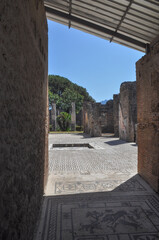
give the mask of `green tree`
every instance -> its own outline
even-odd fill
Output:
[[[75,102],[76,107],[76,111],[77,113],[81,110],[83,102],[84,97],[77,92],[68,88],[66,88],[62,94],[62,109],[66,111],[67,112],[69,112],[69,109],[71,109],[71,103],[74,102]]]
[[[88,93],[86,89],[71,82],[71,81],[66,78],[56,75],[49,75],[49,102],[50,104],[53,102],[57,104],[57,108],[62,109],[65,111],[69,112],[69,110],[71,107],[71,103],[74,102],[75,102],[76,106],[76,111],[77,113],[81,110],[83,102],[84,101],[86,101],[95,102],[95,101]]]

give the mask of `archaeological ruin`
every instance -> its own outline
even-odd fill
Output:
[[[123,82],[120,87],[119,104],[119,138],[126,141],[133,142],[136,140],[135,126],[137,123],[137,111],[136,92],[136,82]]]
[[[92,137],[97,137],[101,136],[101,127],[100,110],[100,103],[96,103],[86,102],[83,105],[83,123],[84,133],[88,134]]]
[[[114,128],[114,135],[115,137],[119,137],[119,94],[114,94],[113,97],[113,114]]]
[[[101,129],[102,133],[113,133],[114,131],[114,122],[113,111],[113,107],[114,105],[113,100],[108,100],[110,101],[107,101],[105,105],[100,104],[100,113],[101,125]]]
[[[83,121],[84,127],[84,132],[93,136],[100,136],[104,133],[114,133],[114,137],[118,137],[122,140],[130,142],[136,142],[136,138],[137,132],[136,133],[137,119],[137,113],[136,90],[136,82],[125,82],[121,84],[120,90],[120,94],[114,94],[113,99],[108,101],[103,105],[99,103],[91,104],[93,103],[85,103],[83,109],[84,117]],[[94,128],[98,129],[98,131],[94,130]]]
[[[159,37],[159,30],[158,26],[159,20],[159,5],[158,1],[108,1],[89,1],[84,3],[77,0],[75,5],[72,1],[36,0],[18,0],[12,1],[0,0],[0,7],[0,74],[0,80],[1,84],[0,93],[0,169],[0,240],[33,240],[42,204],[44,191],[48,176],[48,96],[48,35],[47,18],[92,34],[105,39],[145,52],[145,56],[136,63],[137,83],[122,83],[119,100],[114,98],[116,107],[110,110],[111,120],[119,103],[119,135],[121,139],[128,141],[134,141],[136,137],[134,124],[138,123],[137,130],[138,154],[138,172],[156,192],[159,192]],[[101,136],[102,129],[100,115],[100,105],[87,103],[84,106],[84,131],[92,136]],[[135,91],[137,85],[137,120],[136,122]],[[141,234],[137,234],[132,239],[139,239]],[[155,200],[151,199],[153,203],[153,207],[157,209]],[[118,134],[116,122],[114,133]],[[149,239],[155,236],[151,234]]]
[[[49,116],[50,130],[52,131],[56,131],[58,129],[57,116],[58,115],[64,110],[58,109],[57,110],[56,103],[52,103],[51,105],[51,109],[49,111]],[[80,114],[76,116],[76,109],[75,102],[72,102],[71,105],[70,113],[71,117],[70,130],[72,131],[76,131],[76,118],[80,119],[79,120],[78,123],[82,124],[81,119],[80,120],[81,116],[80,117],[81,111]]]
[[[113,113],[113,100],[109,100],[106,104],[102,105],[101,103],[97,103],[85,102],[83,106],[83,119],[84,133],[90,134],[93,137],[97,137],[101,136],[102,133],[113,133],[114,131],[114,125],[113,120],[114,122]]]

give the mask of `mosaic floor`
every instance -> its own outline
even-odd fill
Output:
[[[42,216],[36,240],[112,240],[159,240],[159,196],[155,193],[152,190],[139,176],[136,176],[122,184],[113,191],[101,193],[89,193],[81,194],[45,197]]]
[[[49,160],[49,179],[45,194],[43,206],[37,234],[34,240],[159,240],[159,195],[156,194],[137,173],[137,146],[132,143],[127,143],[119,140],[112,137],[90,138],[84,135],[62,134],[56,135],[51,135],[49,139],[50,143]],[[70,149],[52,149],[52,144],[71,144],[74,143],[78,144],[85,143],[89,143],[95,148],[91,149],[83,149],[79,152],[76,148]]]
[[[74,192],[82,193],[87,191],[91,192],[111,191],[112,189],[116,189],[113,191],[125,192],[129,190],[130,191],[145,191],[145,189],[138,181],[134,179],[135,180],[127,181],[126,184],[123,180],[123,182],[116,180],[109,181],[111,180],[103,181],[88,181],[78,182],[80,181],[74,182],[56,182],[55,185],[55,194],[76,193]]]
[[[137,146],[132,143],[127,143],[111,136],[106,136],[95,138],[91,138],[87,135],[77,134],[49,134],[49,175],[48,184],[44,195],[54,195],[69,194],[89,192],[108,191],[112,190],[133,176],[137,173]],[[83,147],[81,146],[90,146],[94,148]]]

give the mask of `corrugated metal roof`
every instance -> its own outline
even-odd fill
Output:
[[[155,0],[96,0],[86,0],[88,1],[80,0],[46,0],[44,2],[46,10],[47,18],[51,20],[55,21],[86,32],[117,43],[139,50],[145,52],[145,50],[153,39],[159,35],[159,1]]]

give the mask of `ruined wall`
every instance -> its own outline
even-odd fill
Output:
[[[47,154],[47,127],[48,123],[46,118],[47,92],[47,25],[43,1],[31,0],[18,0],[12,1],[1,0],[0,5],[0,81],[1,85],[0,90],[0,239],[5,240],[31,240],[39,212],[43,193],[44,183],[44,166],[47,170],[47,161],[44,161]]]
[[[76,122],[77,126],[81,126],[82,129],[83,125],[83,110],[82,108],[79,112],[79,113],[76,114]]]
[[[113,109],[113,100],[109,100],[105,105],[100,104],[100,111],[101,123],[102,133],[114,133],[114,124]]]
[[[115,137],[119,137],[119,94],[114,94],[113,97],[113,116],[114,120],[113,118],[114,122],[114,135]]]
[[[130,142],[134,142],[136,140],[135,131],[135,125],[137,122],[137,112],[136,93],[136,82],[125,82],[121,84],[120,89],[119,111],[119,135],[120,139]]]
[[[100,104],[98,103],[85,102],[83,106],[83,117],[84,133],[86,133],[93,137],[97,137],[101,136],[101,127],[100,110]]]
[[[138,171],[141,176],[154,188],[154,190],[159,192],[159,39],[157,39],[151,44],[150,53],[137,62],[136,66],[137,68],[137,93],[138,115]]]

